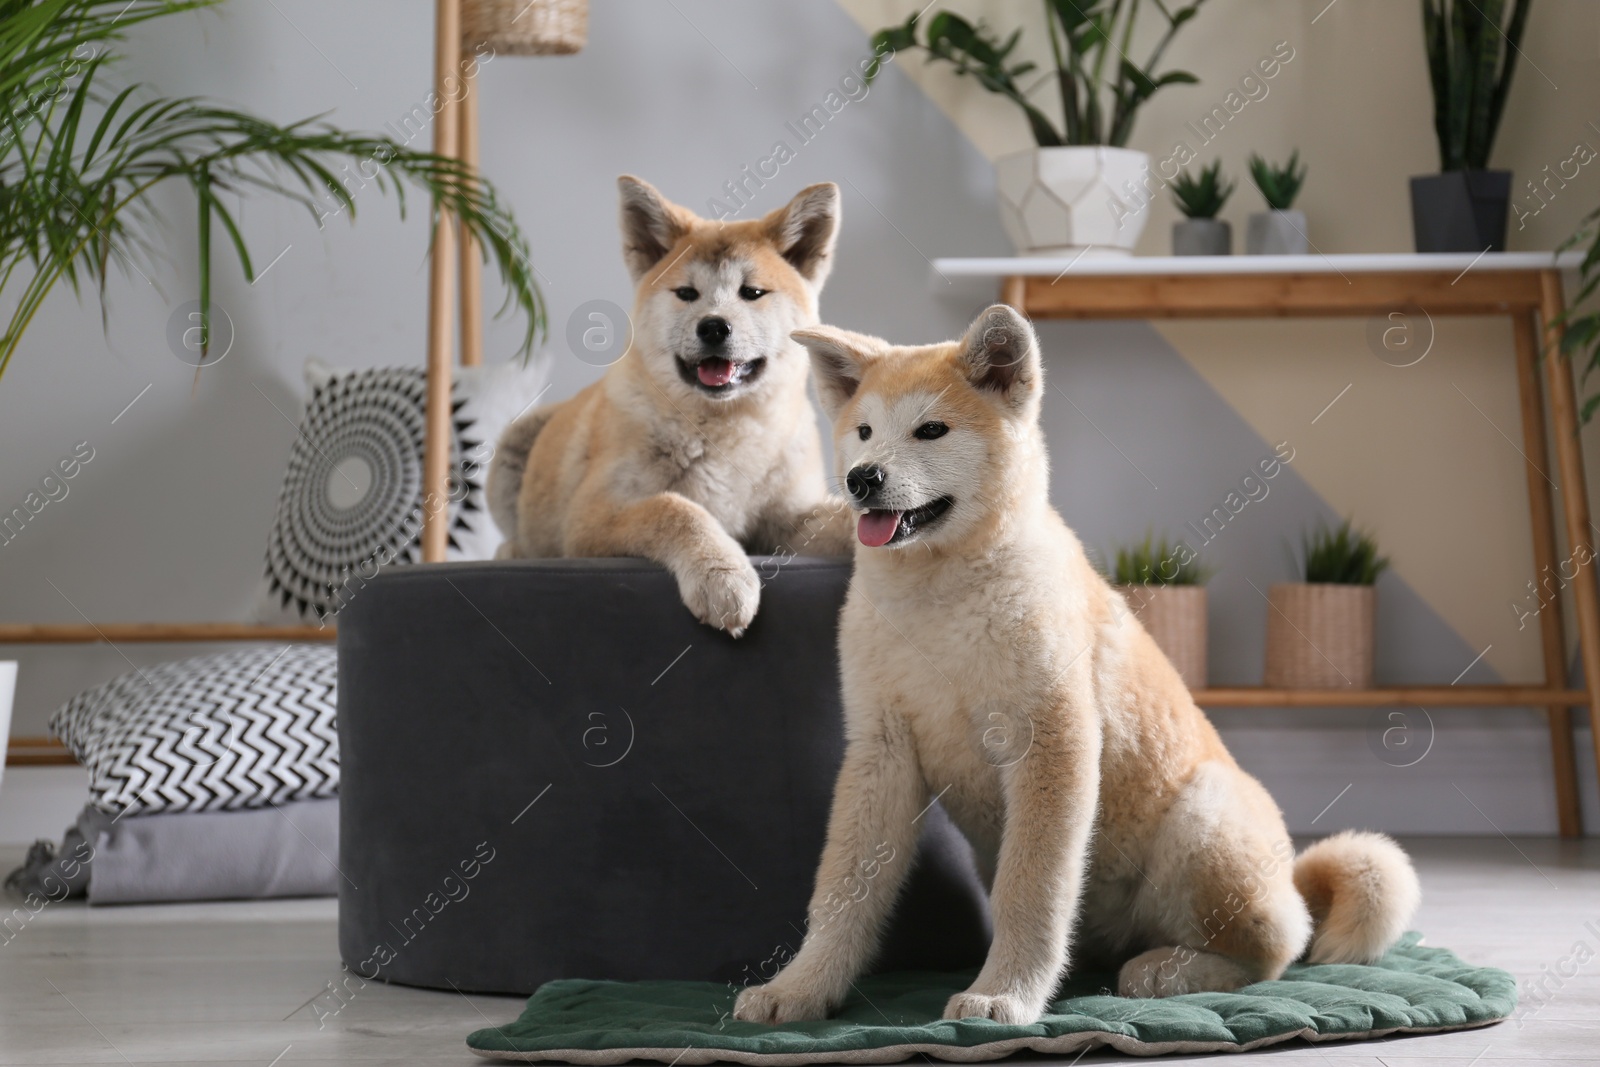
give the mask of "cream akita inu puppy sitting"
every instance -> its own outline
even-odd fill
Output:
[[[911,856],[922,811],[937,797],[973,845],[990,890],[995,940],[973,986],[949,1000],[944,1016],[1029,1023],[1038,1019],[1073,957],[1120,963],[1119,992],[1139,997],[1228,990],[1277,976],[1308,947],[1311,961],[1373,961],[1403,932],[1420,898],[1417,879],[1403,851],[1382,835],[1347,833],[1319,842],[1296,859],[1281,814],[1266,790],[1235,763],[1167,660],[1103,578],[1047,499],[1048,464],[1039,415],[1043,372],[1034,331],[1012,308],[994,305],[957,342],[908,348],[826,327],[796,333],[811,350],[821,398],[834,419],[838,463],[861,514],[855,568],[839,631],[847,743],[803,946],[772,983],[741,992],[735,1017],[764,1024],[822,1017],[839,1005],[870,961],[908,863],[878,863],[881,855]]]
[[[819,433],[807,394],[809,360],[790,332],[817,322],[817,299],[830,269],[839,220],[839,191],[833,183],[814,184],[765,218],[733,222],[707,221],[668,201],[643,180],[619,178],[624,257],[636,285],[632,348],[597,382],[565,401],[541,407],[513,422],[502,434],[488,474],[489,509],[505,537],[500,557],[641,556],[660,562],[674,574],[684,604],[701,621],[740,636],[756,614],[761,583],[745,551],[842,555],[849,551],[853,521],[847,503],[826,492]]]

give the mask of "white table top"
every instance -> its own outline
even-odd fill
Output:
[[[1120,256],[1093,254],[1063,257],[941,258],[933,260],[935,276],[996,278],[1015,275],[1055,276],[1065,271],[1080,275],[1179,275],[1317,273],[1364,273],[1410,271],[1461,271],[1472,267],[1485,270],[1506,270],[1577,269],[1585,253],[1573,250],[1557,258],[1550,252],[1460,253],[1416,254],[1412,253],[1192,256]]]
[[[1479,270],[1526,271],[1549,269],[1552,265],[1564,270],[1575,270],[1581,263],[1585,252],[1572,250],[1557,257],[1551,252],[1455,253],[1383,253],[1276,255],[1181,256],[1123,256],[1095,252],[1064,257],[950,257],[933,259],[930,283],[936,294],[992,297],[999,278],[1010,276],[1137,276],[1384,273],[1407,271],[1464,271],[1470,268]]]

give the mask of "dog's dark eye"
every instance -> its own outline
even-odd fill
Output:
[[[948,431],[947,425],[937,421],[931,421],[923,424],[914,431],[914,437],[920,440],[932,440],[944,436]]]
[[[697,289],[687,286],[675,288],[674,293],[680,300],[687,302],[692,302],[697,300],[700,295]]]
[[[767,290],[762,289],[755,287],[746,285],[740,287],[739,292],[741,299],[748,301],[754,301],[767,294]]]
[[[863,424],[858,427],[858,436],[863,441],[869,440],[872,434],[872,430],[870,426]]]

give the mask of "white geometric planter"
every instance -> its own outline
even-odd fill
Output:
[[[1147,221],[1149,160],[1147,153],[1106,146],[1069,146],[1032,149],[999,158],[995,163],[1001,220],[1020,255],[1108,254],[1119,256],[1130,254]]]

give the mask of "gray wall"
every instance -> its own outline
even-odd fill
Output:
[[[241,210],[260,267],[283,255],[253,287],[228,263],[217,270],[217,294],[237,328],[233,351],[199,378],[168,349],[167,317],[195,294],[190,198],[175,190],[164,201],[171,223],[167,263],[113,284],[105,333],[93,302],[59,290],[41,314],[0,387],[0,500],[8,509],[81,440],[95,447],[95,459],[16,541],[0,548],[0,616],[10,621],[246,618],[256,589],[264,540],[302,397],[300,366],[308,355],[342,365],[420,364],[425,321],[426,227],[416,204],[405,222],[370,188],[359,195],[357,225],[334,219],[321,231],[309,217],[256,199]],[[803,147],[785,124],[813,108],[869,50],[861,30],[832,3],[754,5],[698,0],[644,5],[597,0],[588,50],[573,59],[496,58],[482,73],[483,166],[522,218],[552,313],[553,397],[570,394],[598,373],[565,351],[566,316],[590,298],[630,301],[615,230],[614,175],[633,171],[697,210],[783,138],[798,155],[747,209],[766,212],[807,182],[833,179],[843,186],[845,220],[836,269],[822,303],[826,321],[911,343],[953,336],[982,301],[934,293],[927,256],[1006,254],[987,163],[937,109],[893,67],[865,99],[851,102]],[[1182,524],[1215,506],[1255,460],[1271,450],[1156,332],[1138,323],[1044,326],[1051,386],[1046,405],[1057,504],[1092,547]],[[1443,832],[1554,832],[1544,728],[1532,712],[1433,711],[1434,749],[1414,768],[1390,768],[1368,746],[1376,725],[1362,711],[1221,711],[1215,715],[1241,760],[1271,786],[1297,831],[1360,825]],[[284,120],[328,110],[343,127],[375,129],[398,123],[429,91],[431,4],[279,0],[175,19],[136,34],[118,76],[237,102]],[[1265,606],[1251,587],[1288,577],[1287,539],[1330,511],[1291,468],[1210,547],[1214,679],[1247,683],[1259,678]],[[1389,680],[1449,680],[1477,654],[1397,579],[1382,585],[1379,674]],[[48,710],[76,690],[140,663],[188,649],[25,649],[14,734],[41,734]],[[81,772],[11,770],[0,806],[0,839],[55,832]],[[490,359],[507,358],[517,341],[516,323],[490,326]],[[1481,664],[1465,681],[1495,680]]]

